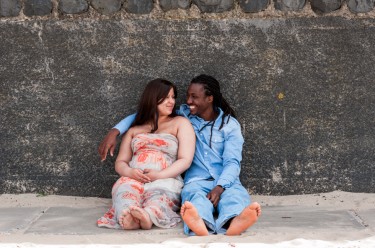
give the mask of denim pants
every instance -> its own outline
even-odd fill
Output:
[[[246,189],[240,184],[234,184],[230,187],[225,189],[220,198],[220,200],[216,208],[213,205],[207,197],[207,195],[216,185],[216,181],[200,180],[186,184],[181,192],[182,202],[188,201],[192,203],[195,207],[208,228],[209,233],[214,233],[221,234],[227,232],[223,227],[227,221],[234,217],[239,215],[243,210],[246,207],[250,204],[250,196]],[[184,233],[187,235],[194,235],[194,234],[184,222]],[[217,220],[213,217],[217,215]]]

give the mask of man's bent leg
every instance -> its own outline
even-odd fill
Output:
[[[201,217],[200,217],[198,212],[196,208],[193,205],[193,204],[188,201],[185,201],[181,208],[181,216],[188,228],[198,236],[206,236],[209,234],[205,223]]]
[[[195,213],[197,213],[199,217],[203,220],[206,226],[209,233],[213,233],[215,230],[215,224],[214,220],[213,215],[214,208],[212,204],[207,198],[207,194],[211,189],[212,185],[212,181],[205,181],[201,180],[201,181],[192,182],[184,186],[181,195],[182,199],[182,203],[184,207],[184,214],[187,210],[188,216],[195,216]],[[184,221],[184,230],[185,234],[189,235],[193,235],[194,233],[187,224],[188,221],[183,217]],[[186,201],[192,203],[186,205],[184,204]]]
[[[241,214],[246,207],[250,205],[250,196],[246,189],[240,184],[235,184],[230,187],[225,189],[225,190],[221,196],[217,209],[219,214],[216,223],[217,233],[226,233],[227,229],[231,223],[226,223],[229,221],[233,221],[234,218]]]
[[[242,211],[240,215],[236,216],[231,222],[226,234],[231,236],[235,235],[239,235],[251,226],[256,223],[257,220],[261,213],[261,208],[260,206],[256,201],[248,206]]]

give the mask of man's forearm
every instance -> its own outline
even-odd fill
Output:
[[[127,117],[120,121],[117,125],[112,128],[118,130],[120,135],[123,135],[131,126],[135,119],[136,115],[137,114],[133,114],[128,116]]]

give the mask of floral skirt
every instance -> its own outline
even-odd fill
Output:
[[[179,211],[181,202],[180,195],[183,185],[182,181],[174,178],[162,179],[156,180],[156,181],[144,184],[128,177],[120,177],[114,185],[112,189],[112,206],[104,215],[104,216],[98,219],[97,224],[99,227],[103,227],[121,229],[118,221],[124,210],[128,210],[130,206],[136,206],[144,209],[149,215],[154,225],[164,228],[170,228],[175,226],[181,221],[181,217],[176,213]]]

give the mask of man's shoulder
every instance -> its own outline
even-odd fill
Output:
[[[241,126],[238,120],[232,116],[230,115],[226,116],[225,115],[224,122],[224,127],[231,129],[241,128]]]
[[[190,109],[188,105],[186,104],[181,104],[179,108],[177,109],[177,113],[180,115],[186,116],[190,113]]]
[[[224,120],[224,124],[221,130],[226,138],[228,136],[234,136],[238,138],[236,139],[240,139],[242,136],[241,126],[237,119],[231,116],[226,116]]]

